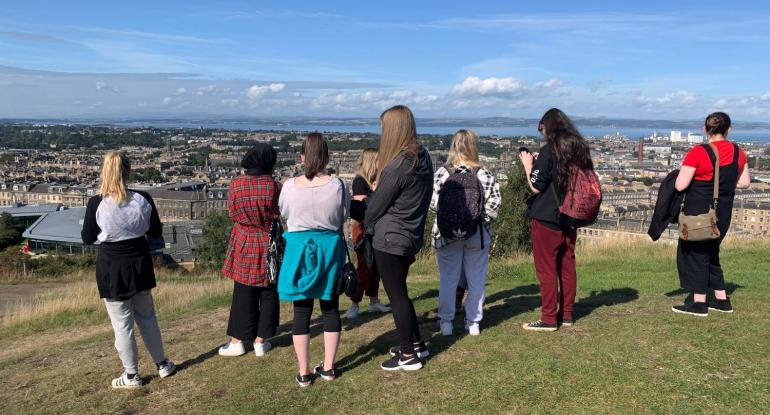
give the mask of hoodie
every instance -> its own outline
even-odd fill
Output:
[[[426,217],[432,194],[433,166],[429,153],[421,146],[416,156],[408,152],[402,152],[384,168],[376,189],[367,199],[367,206],[364,222],[367,235],[373,236],[372,247],[379,251],[400,256],[412,256],[417,254],[422,247]]]

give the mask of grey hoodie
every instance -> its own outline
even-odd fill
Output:
[[[407,152],[402,152],[384,168],[375,192],[369,197],[364,221],[367,235],[373,235],[372,245],[374,249],[394,255],[405,256],[417,255],[422,246],[426,217],[432,194],[433,167],[431,157],[424,148],[420,146],[415,164],[414,156]]]

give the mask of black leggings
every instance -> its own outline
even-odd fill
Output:
[[[415,261],[415,256],[400,256],[387,253],[374,249],[375,262],[385,290],[389,298],[402,353],[414,354],[415,344],[422,341],[414,307],[408,293],[406,281],[410,265]]]
[[[279,320],[279,306],[278,297],[275,286],[259,287],[249,286],[238,282],[234,282],[232,301],[227,331],[228,335],[237,339],[251,342],[257,337],[265,339],[274,336]]]
[[[292,335],[305,335],[309,334],[310,323],[313,307],[314,299],[306,299],[294,301],[294,319],[292,331]],[[323,300],[319,300],[320,306],[322,313],[324,332],[341,332],[341,321],[339,311],[339,298],[333,295],[333,299],[328,301]]]

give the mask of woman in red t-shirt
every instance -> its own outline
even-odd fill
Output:
[[[688,215],[696,215],[705,213],[713,206],[714,176],[714,166],[717,161],[720,167],[719,188],[719,197],[717,203],[717,225],[720,231],[720,239],[705,241],[691,241],[679,240],[677,255],[677,264],[681,287],[691,293],[682,305],[671,307],[674,312],[706,317],[709,309],[728,313],[733,311],[730,301],[725,290],[724,277],[719,260],[719,251],[720,245],[730,227],[734,197],[736,188],[749,188],[750,176],[745,153],[735,144],[726,139],[731,129],[731,121],[728,115],[722,112],[715,112],[706,118],[704,130],[708,136],[708,145],[700,145],[693,148],[685,157],[675,185],[677,190],[685,193],[684,212]],[[706,301],[707,290],[714,290],[715,301]]]

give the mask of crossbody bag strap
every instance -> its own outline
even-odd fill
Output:
[[[348,262],[352,263],[352,260],[349,251],[346,239],[344,232],[344,221],[340,228],[339,232],[341,236],[343,241],[344,247],[348,260]],[[340,182],[341,198],[341,207],[345,210],[345,204],[346,200],[345,195],[346,191],[344,182],[338,178],[336,179]]]
[[[709,143],[709,147],[711,148],[715,155],[714,171],[713,178],[714,182],[713,203],[714,207],[716,208],[719,197],[719,192],[720,170],[720,162],[719,153],[718,149],[714,143]]]

